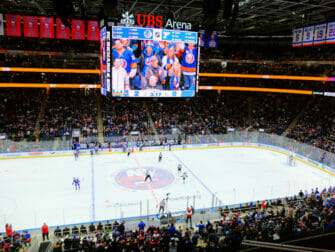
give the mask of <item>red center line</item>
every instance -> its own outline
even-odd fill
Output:
[[[159,202],[157,197],[151,185],[151,183],[149,183],[149,187],[153,197],[156,203],[156,208],[159,204]],[[135,154],[133,152],[134,159],[137,164],[137,165],[139,168],[144,177],[145,177],[145,174],[142,167]]]

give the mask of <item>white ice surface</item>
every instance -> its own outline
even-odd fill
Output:
[[[0,232],[7,223],[12,223],[15,230],[40,227],[44,221],[50,226],[62,225],[100,220],[137,216],[149,214],[156,214],[158,210],[157,203],[170,192],[167,208],[171,211],[185,210],[188,205],[194,205],[195,209],[211,207],[213,203],[213,194],[215,194],[214,205],[221,201],[223,205],[295,195],[301,189],[309,191],[313,188],[334,185],[335,181],[334,177],[313,167],[298,161],[296,166],[292,167],[287,164],[287,156],[273,151],[260,149],[239,147],[234,148],[187,150],[163,152],[163,161],[158,163],[158,152],[135,153],[128,157],[124,154],[97,155],[92,158],[88,156],[81,156],[77,162],[73,157],[62,157],[0,160]],[[144,174],[148,166],[155,182],[160,183],[160,174],[155,172],[155,167],[173,175],[172,182],[166,186],[158,189],[150,187],[149,183],[143,184]],[[140,187],[145,186],[148,190],[135,190],[120,185],[116,180],[116,175],[121,171],[133,169],[127,173],[130,178],[135,177],[139,179],[134,183]],[[177,166],[180,162],[183,166],[183,171],[187,171],[188,177],[185,184],[177,173]],[[72,185],[72,177],[78,177],[81,181],[81,191],[75,191]]]

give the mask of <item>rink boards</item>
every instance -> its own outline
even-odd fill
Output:
[[[175,151],[182,150],[193,150],[206,149],[227,148],[242,147],[251,148],[255,148],[278,152],[287,156],[292,155],[298,160],[313,167],[326,172],[331,175],[335,176],[335,169],[312,159],[295,152],[277,146],[251,142],[222,142],[218,143],[192,144],[175,145],[171,146],[167,145],[159,146],[153,146],[143,147],[141,151],[139,147],[131,148],[133,152],[152,152],[167,151],[171,150]],[[62,150],[58,151],[48,151],[26,152],[22,152],[0,153],[0,160],[10,159],[33,158],[61,157],[71,156],[75,153],[73,150]],[[119,154],[123,153],[123,148],[109,148],[107,149],[102,149],[96,154],[98,155]],[[90,149],[84,149],[80,151],[80,155],[90,155]]]

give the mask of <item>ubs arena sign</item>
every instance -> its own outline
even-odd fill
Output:
[[[163,16],[158,16],[143,14],[136,14],[134,15],[128,12],[125,12],[122,16],[120,23],[126,26],[134,26],[132,25],[147,26],[152,27],[173,29],[186,30],[191,30],[192,28],[192,24],[187,22],[182,22],[169,19],[165,22],[162,21],[164,20]]]

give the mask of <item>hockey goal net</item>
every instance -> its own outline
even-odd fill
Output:
[[[296,158],[292,155],[291,155],[287,157],[287,164],[291,166],[296,166]]]

